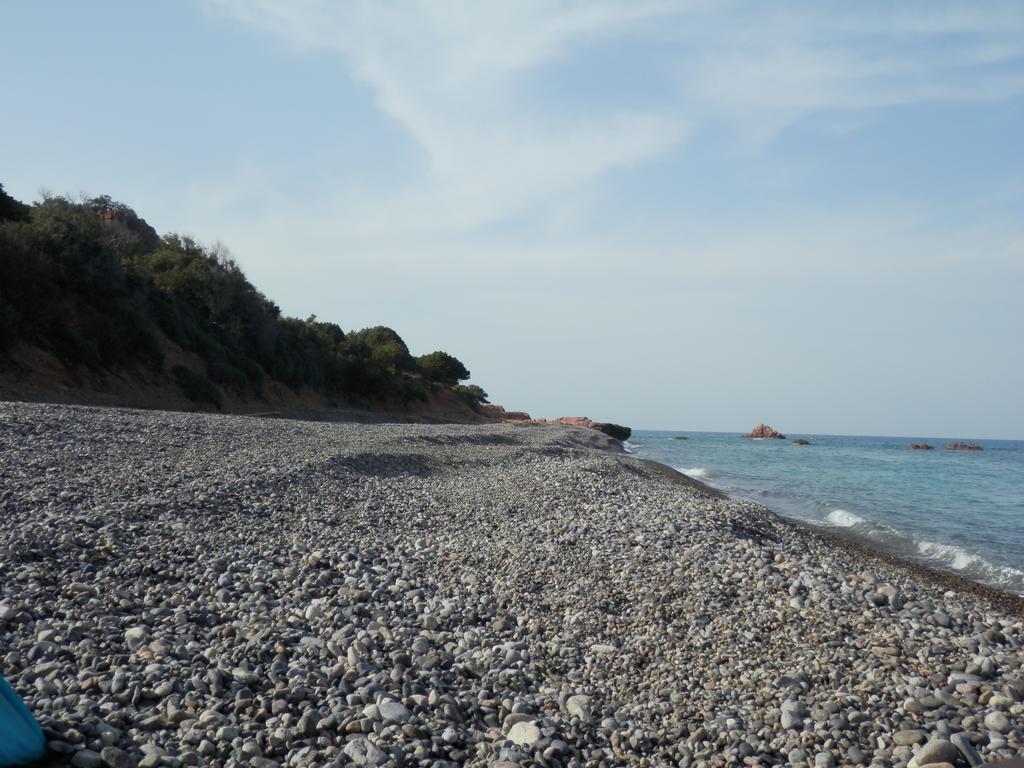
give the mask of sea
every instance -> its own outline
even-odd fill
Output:
[[[832,529],[901,557],[941,569],[1002,590],[1024,595],[1024,441],[970,440],[984,450],[967,452],[945,449],[952,439],[788,434],[786,439],[742,439],[735,433],[635,431],[625,446],[632,453],[664,463],[729,495],[755,501],[778,514]],[[910,443],[928,443],[934,450],[909,450]],[[805,438],[811,445],[793,445],[793,439]]]

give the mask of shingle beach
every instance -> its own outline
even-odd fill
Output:
[[[155,766],[381,766],[866,765],[977,764],[1024,751],[1024,623],[1013,599],[976,591],[823,537],[749,502],[725,498],[665,468],[635,459],[599,432],[569,427],[350,424],[0,402],[0,670],[45,727],[53,760],[81,768]]]

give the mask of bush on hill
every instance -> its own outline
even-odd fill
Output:
[[[458,385],[453,388],[454,392],[472,407],[482,404],[488,403],[488,394],[480,387],[476,385]]]
[[[426,379],[449,386],[455,386],[459,381],[470,379],[470,373],[458,359],[442,351],[436,351],[416,358],[416,363],[421,373]]]

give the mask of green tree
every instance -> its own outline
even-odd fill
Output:
[[[421,356],[416,359],[417,365],[424,378],[449,386],[454,386],[460,381],[469,380],[470,372],[460,360],[442,351],[435,351]]]
[[[413,371],[417,367],[404,341],[394,330],[382,325],[350,333],[347,337],[349,349],[355,354],[381,368],[396,371]]]
[[[473,407],[481,404],[488,403],[488,394],[480,387],[476,385],[457,385],[452,389],[455,393]]]
[[[0,186],[0,221],[23,221],[28,219],[31,209],[29,206],[15,199],[5,192],[1,183]]]

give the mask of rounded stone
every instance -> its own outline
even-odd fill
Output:
[[[993,711],[986,715],[984,721],[985,727],[990,730],[1002,734],[1009,732],[1010,728],[1010,723],[1008,718],[1003,712],[997,711]]]
[[[893,742],[898,745],[903,746],[909,746],[923,742],[927,736],[924,731],[916,729],[909,729],[896,732],[893,736]]]
[[[508,733],[508,739],[517,745],[531,747],[540,741],[541,737],[541,732],[535,722],[530,721],[519,722],[512,726]]]
[[[940,738],[934,738],[918,750],[911,762],[910,768],[917,768],[934,763],[955,763],[959,757],[959,751],[950,741]]]
[[[99,753],[89,749],[84,749],[76,752],[71,759],[71,765],[75,768],[101,768],[103,761]]]

